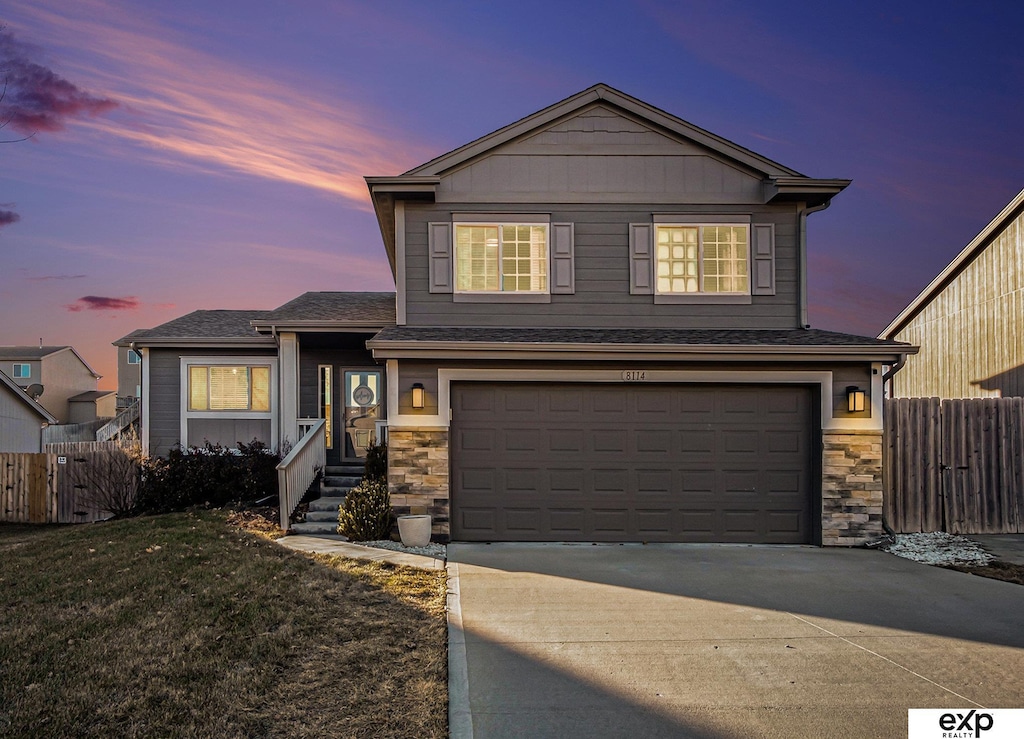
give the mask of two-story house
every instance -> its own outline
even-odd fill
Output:
[[[271,445],[296,440],[302,418],[329,418],[328,461],[357,458],[377,427],[386,421],[392,501],[398,511],[421,506],[433,514],[436,535],[471,541],[668,541],[857,544],[882,533],[881,438],[882,367],[897,364],[916,348],[904,343],[816,330],[807,325],[806,220],[850,184],[846,179],[812,179],[604,85],[595,86],[399,176],[366,178],[397,289],[392,294],[308,293],[272,312],[201,311],[119,341],[142,355],[143,423],[151,451],[208,438],[230,443],[260,433]]]
[[[31,396],[60,423],[74,423],[114,415],[114,394],[97,391],[97,382],[102,376],[95,372],[80,354],[71,346],[40,346],[0,346],[0,370]]]

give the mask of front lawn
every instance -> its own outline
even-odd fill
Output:
[[[220,511],[137,518],[113,523],[58,527],[0,526],[0,736],[25,737],[191,737],[443,737],[448,733],[444,573],[327,557],[314,558],[285,550],[267,539],[232,527]]]

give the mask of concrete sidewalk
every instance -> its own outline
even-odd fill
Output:
[[[876,551],[803,547],[704,545],[489,545],[449,544],[451,736],[481,737],[906,737],[908,708],[1024,707],[1024,630],[1024,587],[919,564]]]
[[[354,558],[414,567],[439,570],[445,568],[445,560],[438,558],[366,546],[351,542],[339,535],[299,535],[285,536],[275,540],[283,547],[299,551]]]

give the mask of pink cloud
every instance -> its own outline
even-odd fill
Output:
[[[107,311],[137,310],[140,306],[140,302],[136,296],[114,297],[92,296],[83,296],[73,303],[65,306],[69,312],[80,312],[86,310]]]
[[[117,107],[118,103],[108,98],[94,96],[30,58],[32,52],[30,47],[17,41],[10,32],[0,31],[0,67],[4,75],[3,95],[0,99],[0,120],[14,130],[29,135],[42,131],[54,132],[64,130],[68,119],[99,116]]]
[[[86,277],[85,273],[75,275],[44,275],[32,277],[28,277],[27,280],[31,282],[56,281],[60,281],[80,279]]]

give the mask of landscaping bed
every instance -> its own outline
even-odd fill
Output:
[[[339,558],[306,556],[283,549],[268,539],[274,531],[244,531],[228,523],[228,511],[199,511],[72,527],[0,526],[0,684],[0,737],[54,736],[381,737],[442,737],[447,735],[447,671],[444,573]],[[255,517],[235,515],[231,520],[266,528]]]

